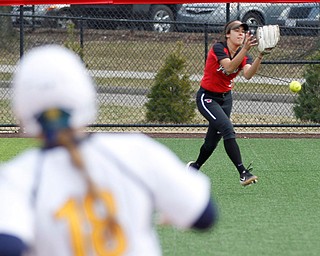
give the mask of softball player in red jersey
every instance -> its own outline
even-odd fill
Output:
[[[158,212],[167,223],[183,229],[191,228],[206,230],[213,226],[217,218],[216,206],[212,203],[209,180],[204,174],[193,172],[186,172],[184,164],[167,148],[142,134],[87,134],[80,131],[88,124],[94,121],[96,110],[96,93],[92,82],[79,57],[63,47],[51,45],[39,47],[32,50],[23,57],[13,81],[13,110],[29,136],[40,137],[43,143],[43,147],[30,149],[2,165],[0,169],[0,255],[79,256],[90,255],[137,255],[161,255],[161,249],[154,226],[154,215]]]
[[[203,165],[212,154],[223,136],[224,146],[227,154],[239,172],[241,185],[245,186],[250,184],[256,182],[258,178],[250,172],[251,168],[245,168],[242,161],[240,150],[236,141],[236,137],[233,125],[230,120],[230,116],[232,108],[232,89],[234,85],[233,79],[242,71],[245,78],[250,79],[257,71],[261,63],[263,56],[261,52],[254,62],[247,52],[257,44],[256,38],[248,32],[248,25],[236,20],[230,22],[225,25],[224,33],[225,41],[215,43],[209,51],[200,88],[196,98],[198,110],[209,121],[209,125],[204,144],[200,147],[200,152],[196,161],[187,163],[190,166],[198,170]]]

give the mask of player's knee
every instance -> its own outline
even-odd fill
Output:
[[[223,130],[222,135],[225,141],[226,140],[236,138],[236,135],[234,130],[233,127],[227,127]]]

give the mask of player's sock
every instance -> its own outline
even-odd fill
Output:
[[[233,163],[236,167],[240,175],[243,171],[247,170],[246,169],[242,162],[240,150],[235,138],[231,138],[231,139],[224,140],[224,146],[227,153],[229,157]]]

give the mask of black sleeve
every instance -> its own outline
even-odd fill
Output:
[[[218,42],[216,43],[212,46],[212,48],[213,52],[216,57],[218,60],[219,61],[226,58],[230,58],[230,55],[229,57],[225,50],[225,46],[222,42]]]
[[[207,229],[211,227],[217,222],[218,216],[218,211],[216,206],[213,202],[211,198],[210,199],[206,207],[203,212],[200,216],[195,222],[192,226],[192,228],[202,230]]]
[[[27,247],[22,240],[14,236],[9,235],[5,234],[0,234],[0,256],[22,256],[23,254],[27,249]]]

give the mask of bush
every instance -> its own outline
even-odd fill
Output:
[[[308,64],[304,73],[304,77],[306,81],[302,86],[301,92],[299,90],[298,96],[295,102],[294,111],[296,117],[301,120],[304,121],[320,122],[320,64]],[[316,60],[320,60],[320,50],[310,59]]]
[[[185,60],[181,53],[182,44],[179,44],[176,51],[171,54],[167,57],[163,66],[156,75],[154,84],[152,87],[150,92],[147,96],[149,100],[145,105],[147,109],[146,116],[148,121],[164,123],[186,123],[191,121],[195,115],[195,103],[192,99],[193,92],[191,82],[189,76],[184,72],[185,66]]]
[[[65,42],[64,41],[64,46],[69,49],[73,51],[80,56],[80,57],[82,60],[84,56],[82,47],[81,46],[76,37],[75,28],[75,27],[74,23],[70,22],[67,25],[67,38]]]

